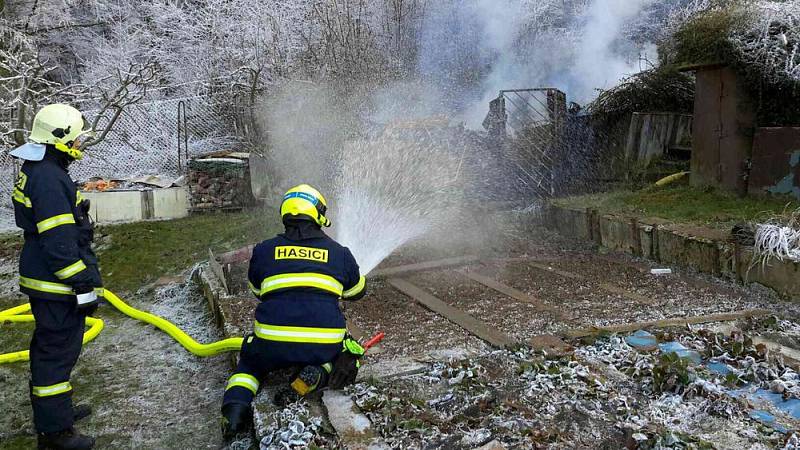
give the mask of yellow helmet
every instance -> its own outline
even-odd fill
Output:
[[[282,218],[286,218],[287,216],[310,219],[322,227],[327,227],[331,226],[331,221],[326,218],[325,214],[327,210],[327,203],[325,199],[319,191],[307,184],[301,184],[290,189],[285,193],[281,207],[281,214]]]
[[[86,123],[82,114],[74,107],[64,104],[52,104],[44,107],[34,117],[33,125],[29,139],[34,142],[41,144],[52,144],[58,150],[68,154],[72,158],[77,160],[82,158],[82,153],[77,147],[76,138],[92,132],[84,129]]]

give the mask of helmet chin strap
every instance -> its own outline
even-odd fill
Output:
[[[324,216],[320,214],[319,217],[319,221],[318,219],[319,224],[323,227],[329,227],[332,225],[331,221]]]
[[[82,159],[82,153],[80,150],[59,142],[53,144],[56,149],[67,154],[69,156],[75,160],[79,160]]]
[[[333,224],[331,222],[325,215],[327,211],[327,206],[322,203],[322,202],[318,200],[315,206],[317,211],[317,223],[322,227],[329,227]]]

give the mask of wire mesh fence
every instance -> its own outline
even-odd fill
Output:
[[[181,153],[187,152],[189,157],[208,152],[223,149],[236,142],[232,117],[204,97],[170,99],[133,105],[126,109],[103,141],[87,150],[84,159],[73,164],[70,171],[74,179],[82,180],[98,176],[106,178],[125,179],[146,175],[156,175],[164,177],[178,177],[183,168],[179,162],[187,155],[179,155],[179,146],[185,133],[187,149],[180,148]],[[185,107],[185,120],[178,121],[178,106]],[[92,117],[94,112],[89,110],[86,117]]]
[[[501,154],[497,155],[504,165],[503,172],[507,174],[510,187],[522,197],[548,197],[553,195],[555,190],[554,175],[563,149],[564,131],[566,116],[566,98],[563,92],[556,89],[541,88],[533,89],[502,90],[497,98],[491,102],[489,114],[483,124]]]
[[[234,111],[215,105],[209,97],[192,97],[152,101],[128,106],[121,114],[113,128],[102,142],[85,150],[83,159],[72,164],[69,170],[74,180],[84,181],[94,177],[123,180],[149,175],[156,175],[167,180],[177,178],[185,169],[185,158],[228,148],[238,141]],[[2,199],[0,206],[11,207],[10,198],[13,182],[19,169],[19,163],[5,151],[0,154],[0,195]],[[185,111],[185,120],[178,121],[178,105]],[[87,120],[92,120],[97,111],[84,111]]]

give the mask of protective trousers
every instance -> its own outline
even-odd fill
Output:
[[[238,365],[236,371],[229,379],[223,400],[223,407],[228,404],[235,403],[249,405],[258,391],[260,384],[271,371],[292,367],[317,366],[322,366],[333,361],[342,350],[342,343],[330,344],[317,344],[271,341],[259,338],[251,335],[246,338],[243,344]]]
[[[35,328],[30,346],[31,396],[35,429],[40,433],[50,433],[65,430],[73,426],[72,387],[70,383],[71,372],[81,352],[85,318],[85,314],[78,309],[75,302],[39,299],[31,297],[30,301],[32,312],[35,318]]]

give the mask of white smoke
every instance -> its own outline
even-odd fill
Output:
[[[575,52],[573,70],[575,81],[571,93],[579,102],[592,99],[596,89],[604,89],[614,86],[622,77],[642,71],[636,50],[643,52],[653,51],[653,43],[637,49],[631,42],[623,42],[632,37],[624,35],[624,26],[654,0],[595,0],[590,6],[585,16],[586,20],[582,32],[582,38]],[[620,47],[616,46],[621,42],[626,45]]]
[[[656,61],[655,44],[640,44],[647,41],[647,37],[634,35],[629,25],[639,17],[654,0],[597,0],[565,2],[561,0],[555,1],[523,0],[471,0],[463,3],[462,8],[448,8],[443,13],[462,16],[457,23],[472,31],[483,33],[479,39],[472,39],[469,44],[478,46],[472,50],[472,59],[491,68],[481,79],[479,87],[481,96],[471,98],[471,103],[463,106],[463,120],[472,128],[479,128],[487,110],[488,102],[497,96],[500,90],[541,87],[554,87],[566,92],[570,100],[583,104],[597,97],[598,90],[613,87],[623,78],[647,68],[643,60]],[[443,19],[435,14],[428,26],[446,30],[452,18]],[[469,27],[462,25],[472,20],[478,21]],[[459,39],[458,30],[454,30],[454,39]]]

